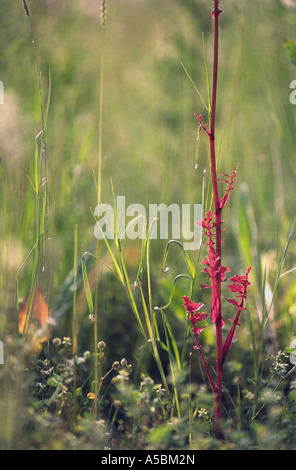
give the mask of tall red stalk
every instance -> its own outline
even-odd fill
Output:
[[[219,425],[222,415],[222,394],[223,372],[223,353],[222,330],[221,289],[221,274],[220,270],[221,266],[222,245],[221,234],[221,212],[218,188],[216,166],[215,143],[215,129],[216,107],[218,72],[219,27],[219,18],[221,11],[219,8],[219,0],[215,0],[213,13],[214,19],[214,45],[213,68],[212,98],[211,103],[211,113],[209,138],[212,182],[214,198],[214,204],[216,219],[216,259],[217,275],[212,278],[212,314],[215,318],[216,332],[217,375],[216,384],[216,392],[214,396],[216,431],[217,437],[221,437]]]
[[[211,304],[211,315],[216,331],[216,382],[214,382],[204,356],[198,337],[204,331],[205,327],[195,325],[204,320],[208,315],[204,313],[194,313],[205,304],[191,302],[189,298],[183,296],[185,309],[190,315],[189,319],[193,326],[193,332],[196,344],[195,349],[199,350],[200,356],[207,375],[214,399],[216,434],[217,438],[223,438],[221,429],[222,407],[223,365],[234,338],[236,329],[239,324],[240,312],[245,309],[244,305],[247,295],[247,290],[249,285],[248,276],[251,268],[248,268],[245,276],[236,275],[230,278],[231,284],[227,286],[233,293],[237,293],[236,298],[225,299],[237,308],[237,313],[230,330],[223,345],[222,330],[225,323],[222,317],[221,284],[226,281],[226,273],[232,270],[228,267],[222,266],[222,222],[221,218],[222,210],[228,200],[230,192],[234,189],[234,180],[236,175],[237,165],[230,175],[222,174],[225,178],[217,180],[215,145],[215,128],[218,70],[219,22],[219,18],[222,11],[219,7],[219,0],[215,0],[212,15],[214,19],[214,42],[213,75],[210,117],[210,130],[207,130],[205,125],[202,121],[202,116],[195,114],[201,128],[206,131],[209,139],[211,171],[214,205],[214,212],[208,211],[201,224],[207,239],[208,254],[202,262],[204,266],[203,270],[211,281],[211,285],[201,285],[202,288],[208,288],[212,289]],[[226,184],[226,194],[220,199],[218,189],[218,181]]]

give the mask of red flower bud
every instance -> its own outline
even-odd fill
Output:
[[[219,7],[218,8],[218,16],[220,16],[220,14],[221,14],[223,10]],[[215,17],[215,10],[212,10],[212,16]]]

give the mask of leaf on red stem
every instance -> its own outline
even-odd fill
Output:
[[[221,14],[223,10],[220,8],[218,8],[218,16],[220,16],[220,14]],[[215,10],[212,10],[212,16],[215,17]]]
[[[227,286],[230,290],[230,291],[234,293],[234,292],[238,293],[238,295],[234,296],[240,300],[232,299],[227,299],[229,302],[235,305],[239,308],[242,309],[242,302],[246,299],[247,295],[248,287],[251,284],[248,279],[249,272],[250,274],[251,267],[249,267],[246,273],[246,275],[236,275],[230,278],[231,283]]]

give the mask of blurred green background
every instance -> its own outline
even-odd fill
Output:
[[[196,170],[195,163],[197,127],[194,111],[207,117],[201,101],[181,66],[182,62],[203,96],[207,100],[207,89],[202,38],[203,32],[210,75],[212,63],[212,24],[210,0],[109,0],[105,33],[104,105],[103,114],[103,202],[112,203],[111,176],[116,194],[126,196],[126,203],[201,203],[203,174],[206,169],[209,184],[209,169],[206,137],[201,135]],[[255,266],[266,261],[271,281],[276,269],[276,259],[283,251],[295,213],[296,141],[296,107],[289,102],[289,83],[296,78],[296,69],[290,62],[284,47],[284,39],[296,40],[296,8],[294,3],[277,0],[224,0],[222,5],[217,116],[217,146],[221,145],[219,171],[229,173],[240,163],[235,189],[224,213],[226,227],[224,249],[227,264],[244,272],[249,261]],[[46,137],[49,197],[49,234],[50,264],[39,280],[50,285],[50,304],[52,308],[73,265],[74,225],[78,225],[78,255],[94,247],[93,220],[90,208],[95,209],[97,199],[94,176],[97,172],[98,148],[100,73],[102,42],[98,0],[27,0],[35,35],[39,64],[42,75],[43,106],[46,100],[50,72],[52,83],[51,98]],[[39,92],[30,26],[21,1],[0,0],[0,78],[4,85],[4,104],[0,106],[1,201],[0,206],[1,279],[0,284],[1,316],[2,328],[8,315],[13,315],[16,275],[19,280],[20,295],[24,296],[30,283],[31,259],[17,275],[18,270],[35,243],[35,196],[28,178],[34,180],[34,153],[35,137],[41,131]],[[278,312],[288,332],[293,334],[296,297],[296,284],[293,273],[284,278]],[[161,263],[165,241],[156,241],[152,243],[153,275],[161,277]],[[127,259],[131,268],[137,266],[141,242],[127,244]],[[294,268],[296,251],[293,238],[284,270]],[[171,255],[169,262],[177,273],[184,268],[178,256]],[[261,267],[253,278],[254,289],[260,292]]]

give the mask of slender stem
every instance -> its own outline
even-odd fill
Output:
[[[104,88],[104,73],[105,51],[105,28],[102,28],[102,35],[101,58],[100,81],[100,91],[99,114],[99,137],[98,160],[98,182],[97,180],[98,188],[98,204],[102,203],[101,202],[102,186],[102,145],[103,139],[102,135],[103,129],[103,110]]]
[[[217,211],[219,204],[219,198],[217,180],[216,168],[215,147],[215,130],[216,108],[217,87],[218,69],[218,50],[219,28],[219,15],[218,8],[219,0],[215,0],[214,5],[214,46],[213,69],[212,98],[211,107],[210,133],[209,134],[211,164],[212,183],[213,185],[215,211]]]
[[[216,165],[215,144],[215,129],[216,107],[218,67],[219,17],[220,13],[218,8],[219,0],[215,0],[213,13],[214,19],[214,44],[212,98],[211,107],[211,114],[209,138],[212,182],[214,198],[214,204],[216,220],[216,275],[212,282],[212,296],[213,294],[212,308],[215,312],[216,336],[217,372],[217,376],[214,397],[215,410],[216,432],[217,437],[221,437],[219,424],[222,414],[222,394],[223,372],[223,353],[222,330],[221,297],[221,277],[220,272],[222,251],[221,246],[221,212],[219,195],[218,190]]]
[[[72,342],[73,343],[72,348],[74,362],[73,377],[73,395],[74,399],[73,406],[73,414],[74,422],[76,422],[77,408],[77,399],[76,395],[77,385],[77,377],[76,362],[75,358],[77,351],[77,333],[78,329],[77,318],[77,255],[78,233],[78,227],[75,223],[74,232],[74,252],[73,275],[73,309],[72,332],[73,337]]]
[[[73,274],[73,328],[72,332],[73,336],[73,355],[74,357],[77,352],[77,332],[78,328],[77,317],[77,260],[78,238],[78,226],[79,225],[75,224],[74,231],[74,253]]]
[[[213,395],[216,396],[216,389],[213,381],[209,370],[203,354],[201,347],[199,345],[198,349],[200,354],[201,360],[207,375],[210,385]]]
[[[97,205],[101,204],[102,186],[102,154],[103,138],[102,134],[103,130],[103,110],[104,88],[104,73],[105,45],[105,29],[103,26],[101,29],[102,34],[101,35],[102,43],[101,48],[100,67],[101,65],[100,71],[99,114],[99,132],[98,155],[98,165],[97,188]],[[95,299],[94,322],[94,388],[95,392],[94,409],[94,414],[96,415],[98,407],[98,395],[102,383],[99,379],[100,372],[99,370],[97,350],[98,338],[98,304],[99,303],[98,294],[99,290],[98,277],[97,275],[95,283]],[[100,245],[100,241],[97,239],[96,248],[96,257],[99,258]]]

